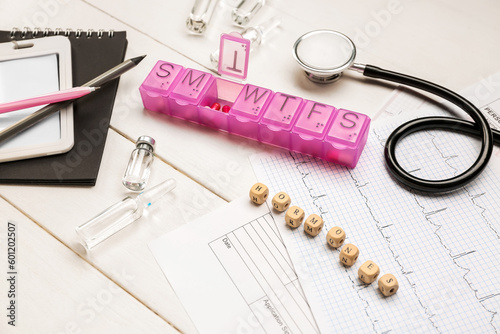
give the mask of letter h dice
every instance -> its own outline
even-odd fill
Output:
[[[250,191],[250,199],[255,203],[259,205],[264,203],[266,200],[269,194],[269,190],[267,186],[262,183],[257,183],[252,186],[252,187]]]

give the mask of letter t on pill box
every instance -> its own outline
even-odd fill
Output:
[[[211,74],[162,61],[159,61],[139,89],[146,109],[164,113],[172,116],[218,129],[223,131],[333,162],[352,168],[356,166],[368,138],[370,120],[368,116],[349,110],[341,109],[325,104],[282,93],[275,93],[269,89],[249,84],[242,84],[215,77]],[[221,106],[220,110],[209,108],[215,103]]]
[[[222,34],[220,40],[220,48],[218,66],[218,71],[220,75],[233,77],[240,80],[245,80],[247,76],[250,47],[250,41],[242,37],[242,35],[236,32],[233,32],[229,34]]]

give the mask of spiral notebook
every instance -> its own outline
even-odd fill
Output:
[[[24,160],[0,163],[0,183],[5,184],[76,185],[93,186],[96,182],[118,85],[117,78],[91,95],[83,98],[74,103],[74,147],[67,153]],[[0,43],[23,39],[42,38],[47,36],[60,35],[66,36],[71,43],[73,86],[77,87],[115,66],[123,61],[127,45],[126,32],[79,30],[46,29],[22,30],[14,29],[10,31],[0,31]]]

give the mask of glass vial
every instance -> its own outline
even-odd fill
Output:
[[[145,191],[134,198],[129,196],[111,206],[90,220],[76,228],[76,232],[80,239],[80,243],[89,251],[103,241],[115,234],[142,216],[145,210],[157,200],[175,188],[177,182],[173,179],[168,179],[163,182]]]
[[[122,182],[126,188],[132,191],[140,191],[144,189],[147,183],[150,174],[150,170],[154,157],[155,140],[151,137],[147,136],[140,136],[136,143],[136,147],[131,154]]]

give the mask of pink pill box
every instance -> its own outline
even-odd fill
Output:
[[[158,61],[139,88],[145,109],[162,113],[265,143],[306,154],[353,168],[357,163],[367,140],[370,122],[370,118],[366,115],[298,97],[249,84],[242,84],[216,77],[209,73],[184,67],[165,61]]]

